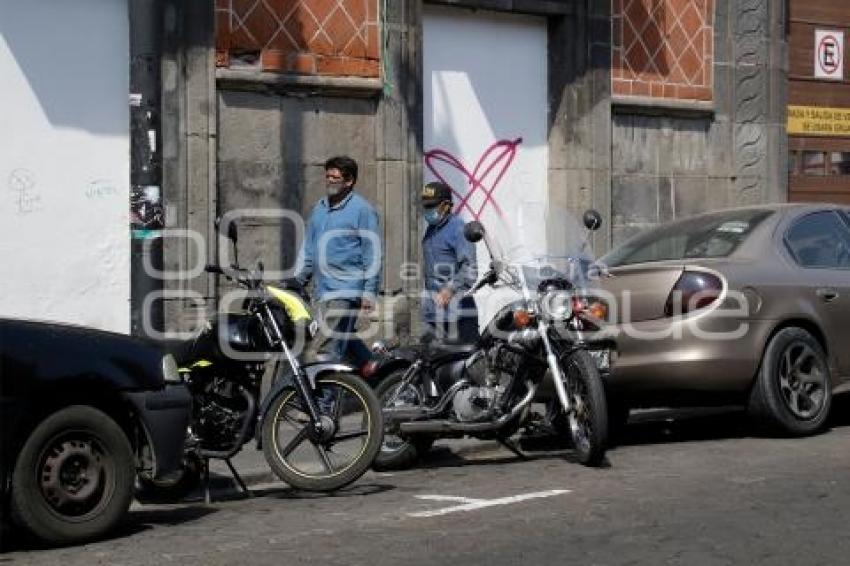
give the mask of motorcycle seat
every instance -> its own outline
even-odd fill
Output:
[[[478,346],[476,344],[464,343],[433,343],[423,348],[422,353],[432,359],[432,361],[445,361],[465,359],[470,355],[477,350]]]

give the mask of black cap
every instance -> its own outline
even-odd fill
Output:
[[[445,201],[452,202],[453,198],[451,188],[446,184],[442,182],[430,182],[423,187],[422,192],[422,205],[427,208],[435,206]]]

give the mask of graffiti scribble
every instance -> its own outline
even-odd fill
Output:
[[[499,217],[506,218],[493,195],[499,184],[515,159],[518,147],[522,142],[522,137],[514,140],[499,140],[484,151],[474,168],[470,171],[459,159],[444,149],[434,149],[425,153],[424,158],[425,165],[436,178],[450,186],[454,194],[460,199],[457,205],[456,212],[466,209],[474,220],[479,220],[489,203]],[[463,195],[442,176],[437,168],[437,163],[443,163],[459,171],[466,179],[468,187]],[[479,191],[483,192],[484,200],[476,211],[470,203],[470,198]]]
[[[8,188],[13,192],[17,193],[15,200],[18,214],[27,214],[41,209],[41,197],[35,190],[36,185],[35,176],[33,172],[27,169],[20,168],[12,171],[9,176],[8,181]]]

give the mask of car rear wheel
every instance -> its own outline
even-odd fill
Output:
[[[832,397],[830,373],[825,353],[816,339],[806,330],[799,328],[786,328],[777,333],[771,340],[766,349],[758,375],[751,391],[749,409],[759,424],[770,430],[793,436],[803,436],[813,434],[822,428],[828,416]]]
[[[134,471],[134,459],[132,449],[122,429],[107,414],[88,406],[71,406],[54,413],[38,425],[26,441],[16,461],[12,481],[11,508],[14,521],[46,542],[63,544],[91,539],[113,528],[126,514],[132,498]]]

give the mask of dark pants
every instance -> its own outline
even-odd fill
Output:
[[[443,342],[467,344],[471,344],[477,342],[480,336],[478,328],[478,319],[470,317],[463,317],[455,321],[424,321],[425,328],[424,334],[429,335]]]

